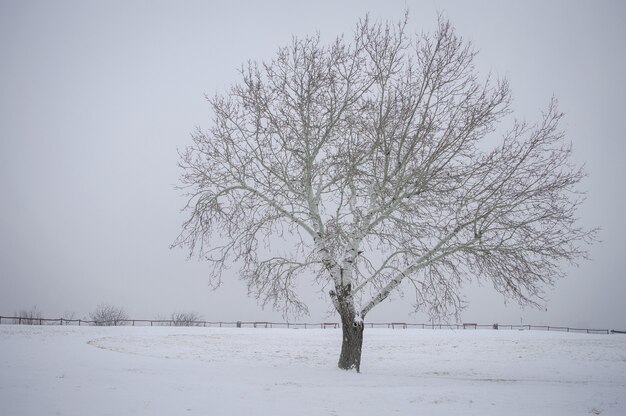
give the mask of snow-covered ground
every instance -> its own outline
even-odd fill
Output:
[[[0,330],[0,415],[12,416],[25,415],[273,415],[361,415],[626,415],[626,335],[595,335],[532,331],[490,330],[417,330],[366,329],[361,374],[336,369],[341,332],[333,329],[263,329],[148,327],[119,327],[115,328],[1,325]]]

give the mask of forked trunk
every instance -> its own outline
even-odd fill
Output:
[[[343,335],[341,352],[338,364],[339,368],[347,370],[356,369],[357,372],[360,372],[360,366],[362,350],[362,346],[364,326],[362,322],[355,321],[354,315],[348,314],[341,314],[342,326],[342,335]]]

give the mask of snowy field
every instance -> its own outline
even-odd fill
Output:
[[[2,325],[0,329],[0,416],[81,415],[269,415],[273,416],[328,415],[626,415],[626,335],[594,335],[531,331],[383,329],[366,329],[361,374],[336,369],[341,332],[333,329],[262,329],[151,327],[116,327],[112,328]]]

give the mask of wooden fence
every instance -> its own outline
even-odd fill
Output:
[[[10,317],[0,316],[0,324],[35,325],[51,325],[106,326],[120,325],[141,326],[184,326],[250,328],[280,328],[307,329],[311,328],[332,329],[338,329],[341,325],[335,322],[305,323],[274,322],[260,321],[187,321],[131,319],[112,321],[98,321],[78,319],[68,319],[60,318],[56,319],[42,318]],[[445,324],[423,324],[399,322],[392,322],[388,323],[365,323],[365,328],[409,329],[413,328],[424,329],[440,329],[471,330],[484,329],[533,330],[596,334],[626,334],[626,331],[603,329],[592,329],[557,326],[525,325],[512,325],[494,324],[484,325],[473,323]]]

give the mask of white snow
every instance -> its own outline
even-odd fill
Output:
[[[532,331],[474,330],[366,329],[363,351],[362,374],[336,369],[342,331],[335,329],[267,329],[148,327],[117,327],[113,328],[1,325],[0,330],[0,415],[273,415],[360,415],[626,415],[626,335],[595,335]]]

